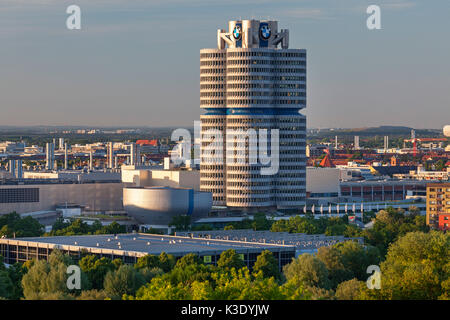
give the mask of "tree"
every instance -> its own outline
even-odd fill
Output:
[[[347,241],[339,243],[332,246],[338,250],[341,256],[341,261],[344,268],[348,272],[351,277],[355,277],[360,280],[364,280],[367,279],[367,275],[366,271],[368,266],[373,265],[378,265],[381,259],[378,249],[372,246],[367,246],[365,247],[355,241]]]
[[[279,300],[285,298],[280,287],[277,282],[273,277],[269,278],[264,278],[261,272],[253,277],[246,266],[238,270],[236,269],[231,269],[230,272],[220,273],[216,273],[212,275],[215,283],[208,297],[206,298],[216,300]]]
[[[7,271],[0,268],[0,298],[4,298],[8,299],[12,298],[13,284],[9,276]]]
[[[138,258],[137,262],[133,266],[137,269],[150,268],[159,268],[160,266],[160,261],[158,257],[158,256],[148,254],[142,257]]]
[[[176,260],[174,256],[166,253],[165,252],[161,252],[161,253],[159,256],[159,269],[160,267],[163,271],[164,272],[168,272],[171,270],[172,270],[176,263]]]
[[[191,253],[186,255],[178,260],[174,268],[168,273],[162,277],[167,280],[173,285],[177,285],[181,283],[185,285],[189,285],[196,281],[199,282],[210,280],[212,271],[217,268],[211,265],[204,265],[197,255]]]
[[[139,273],[143,276],[144,282],[144,283],[148,283],[149,282],[154,278],[156,277],[164,274],[164,272],[161,268],[155,267],[153,268],[143,268],[138,270]]]
[[[450,235],[435,231],[429,233],[417,232],[412,232],[402,237],[390,246],[385,260],[381,265],[381,289],[377,297],[385,299],[414,299],[425,300],[448,296],[448,284],[450,276],[450,264],[449,260],[450,252]]]
[[[253,267],[253,273],[256,274],[259,272],[262,272],[263,277],[266,278],[274,277],[275,279],[280,280],[281,275],[279,271],[278,262],[270,251],[266,250],[265,250],[259,255],[258,255],[257,259]]]
[[[328,278],[328,271],[324,263],[316,257],[310,254],[306,253],[301,255],[283,268],[284,275],[288,281],[293,280],[300,284],[302,284],[306,287],[318,287],[328,289],[331,287],[330,282]]]
[[[64,255],[59,251],[55,249],[49,257],[49,262],[42,260],[35,261],[27,273],[23,276],[22,281],[23,291],[25,299],[37,300],[46,299],[69,299],[80,293],[80,290],[69,290],[67,286],[67,266],[75,264],[68,255]],[[90,288],[90,285],[86,275],[82,271],[81,276],[81,290],[85,290]]]
[[[24,266],[19,263],[13,263],[15,264],[9,266],[6,270],[11,281],[13,285],[13,287],[10,293],[10,297],[8,298],[16,300],[23,298],[23,289],[21,283],[21,281],[23,277],[27,270]]]
[[[334,224],[336,225],[331,225],[326,228],[325,233],[326,236],[334,236],[343,235],[345,231],[346,231],[348,226],[343,224]]]
[[[136,293],[136,298],[130,295],[123,297],[131,300],[137,299],[135,300],[189,300],[193,298],[190,292],[190,286],[183,285],[182,283],[176,284],[178,285],[173,285],[168,281],[160,277],[155,277],[157,278],[152,279],[150,283],[140,288]]]
[[[218,261],[217,260],[217,265],[219,268],[230,269],[232,268],[239,269],[245,266],[244,262],[236,252],[236,251],[232,249],[228,249],[228,250],[222,252]]]
[[[79,261],[79,265],[82,271],[86,273],[88,278],[90,281],[93,289],[99,289],[97,290],[103,289],[103,285],[105,277],[108,272],[116,269],[114,265],[110,259],[105,257],[99,258],[94,255],[89,255],[84,257]]]
[[[415,215],[414,211],[408,215],[404,215],[404,210],[397,210],[390,207],[385,210],[380,210],[374,220],[373,228],[369,229],[365,229],[362,233],[365,239],[365,242],[373,246],[375,246],[379,249],[382,256],[386,255],[389,245],[395,241],[400,237],[410,232],[419,231],[424,232],[428,232],[430,227],[426,226],[425,216]]]
[[[292,217],[288,220],[279,220],[272,224],[271,231],[276,232],[302,233],[311,234],[316,234],[320,233],[317,226],[318,222],[315,221],[314,218],[309,218],[297,216]]]
[[[191,222],[191,216],[187,215],[179,215],[173,217],[171,223],[170,221],[169,226],[174,226],[176,230],[184,231],[189,229]]]
[[[113,264],[116,270],[120,268],[119,267],[123,265],[123,260],[118,258],[117,258],[113,260],[112,259],[112,264]]]
[[[150,269],[156,268],[160,269],[164,272],[168,272],[175,266],[176,260],[175,262],[175,257],[164,252],[160,252],[162,253],[158,256],[152,255],[146,255],[142,257],[138,258],[138,259],[134,266],[137,269],[149,268]]]
[[[338,300],[359,300],[361,295],[360,290],[366,286],[366,283],[355,278],[353,278],[353,279],[342,282],[338,285],[336,291],[335,295]]]
[[[3,215],[0,215],[0,237],[5,236],[9,238],[16,237],[32,237],[41,236],[43,232],[43,226],[35,219],[30,216],[23,218],[15,212]]]
[[[59,217],[52,226],[52,230],[56,231],[57,230],[61,230],[66,228],[70,226],[70,222],[65,222],[65,219],[63,217]]]
[[[110,298],[115,299],[121,299],[123,295],[134,295],[139,288],[145,283],[143,275],[136,271],[132,266],[126,265],[121,265],[118,270],[108,272],[105,278],[104,283],[104,288],[105,292]]]
[[[312,296],[312,294],[305,288],[304,284],[300,283],[294,278],[288,281],[282,285],[281,290],[286,300],[311,300]]]
[[[409,210],[409,214],[411,215],[415,215],[416,216],[420,215],[420,209],[416,206],[410,206],[408,212]]]
[[[80,300],[106,300],[108,297],[104,290],[100,290],[93,289],[91,290],[82,291],[80,295],[75,299]]]
[[[126,228],[124,225],[120,225],[118,222],[114,221],[110,224],[105,226],[101,229],[96,232],[98,234],[117,234],[124,233],[126,232]]]
[[[320,247],[317,254],[317,258],[324,263],[328,271],[330,283],[332,288],[336,288],[338,284],[344,281],[352,278],[353,274],[351,270],[346,269],[342,261],[343,259],[342,254],[339,250],[334,247]]]
[[[191,253],[190,253],[180,258],[176,263],[176,268],[182,268],[180,269],[186,268],[189,266],[202,264],[202,262],[198,255]]]
[[[255,213],[253,217],[252,228],[254,230],[268,230],[271,228],[273,221],[267,219],[266,214],[264,213]]]

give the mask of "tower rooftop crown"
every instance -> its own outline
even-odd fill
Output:
[[[283,29],[278,33],[278,22],[269,20],[233,20],[229,22],[229,26],[228,31],[220,28],[217,33],[218,49],[225,49],[228,45],[228,48],[267,48],[276,49],[280,43],[283,49],[287,49],[289,45],[289,30]]]

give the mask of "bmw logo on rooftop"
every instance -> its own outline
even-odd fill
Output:
[[[237,40],[239,40],[241,37],[242,32],[241,31],[241,27],[238,25],[237,24],[233,30],[233,37]]]
[[[266,40],[270,38],[271,34],[271,30],[269,26],[267,25],[262,25],[260,28],[260,35],[261,39]]]

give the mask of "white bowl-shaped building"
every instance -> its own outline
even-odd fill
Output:
[[[191,216],[193,222],[199,219],[207,216],[211,209],[212,205],[212,194],[208,192],[200,192],[193,189],[187,188],[157,187],[128,187],[123,189],[123,203],[125,211],[132,217],[142,224],[157,225],[167,225],[172,221],[173,217],[181,215],[187,215]]]

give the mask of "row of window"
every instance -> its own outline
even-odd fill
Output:
[[[233,83],[231,84],[227,84],[226,87],[228,89],[306,89],[306,84],[281,84],[283,83],[278,84],[256,83]],[[204,90],[208,90],[225,89],[225,84],[221,83],[215,84],[204,84],[200,85],[200,89]]]
[[[268,120],[266,119],[254,118],[250,119],[246,118],[245,119],[241,119],[231,118],[227,117],[227,118],[222,120],[218,118],[218,122],[225,121],[225,120],[230,124],[234,124],[232,123],[239,124],[254,123],[265,122]],[[300,117],[295,117],[291,118],[291,115],[289,119],[284,117],[280,118],[275,118],[277,123],[291,123],[302,124],[306,124],[306,120],[304,117],[298,118]]]
[[[227,99],[227,104],[232,105],[246,105],[253,104],[272,105],[305,105],[307,101],[303,100],[283,100],[253,99]],[[201,104],[209,104],[207,103],[202,103],[202,101],[206,102],[208,100],[201,100]],[[217,103],[220,104],[224,104],[223,102],[221,103]],[[210,103],[213,104],[217,104],[215,103]]]
[[[237,76],[233,75],[234,76],[227,76],[227,81],[306,81],[306,76],[274,76],[252,75],[241,75]]]
[[[254,96],[259,97],[259,96],[268,97],[280,96],[295,97],[299,96],[302,97],[306,97],[306,92],[296,92],[262,91],[252,91],[248,92],[244,91],[233,91],[229,92],[217,91],[210,92],[201,92],[199,97],[250,97]]]
[[[268,190],[249,189],[247,190],[228,190],[227,188],[227,192],[226,192],[228,196],[233,195],[259,195],[264,194],[268,195],[269,194]]]
[[[226,118],[228,124],[233,124],[233,123],[242,125],[245,124],[253,124],[273,122],[272,119],[262,118],[241,118],[243,119],[230,118],[230,116],[228,116],[227,119]]]
[[[229,118],[224,116],[221,118],[202,118],[202,131],[205,135],[208,128],[215,129],[219,127],[225,127],[225,123],[227,123],[231,126],[232,125],[237,125],[239,129],[243,124],[250,125],[256,124],[262,122],[267,124],[271,123],[275,129],[275,123],[283,124],[282,130],[287,131],[295,131],[305,129],[305,120],[300,118],[294,119],[284,118],[272,118],[276,121],[267,121],[273,119],[264,119],[258,118],[252,119],[244,118],[241,119],[237,118]],[[290,127],[294,124],[300,126]],[[255,120],[261,120],[258,122]]]
[[[306,96],[306,92],[290,92],[270,91],[228,91],[226,94],[227,97],[241,97],[262,96],[271,97],[276,96],[299,96],[304,97]],[[205,98],[209,94],[214,94],[210,96],[215,96],[216,92],[205,92],[200,95],[204,94]],[[222,94],[224,93],[223,91]]]
[[[229,197],[227,198],[227,202],[232,203],[261,203],[270,202],[274,203],[279,202],[302,202],[302,204],[305,200],[305,197],[284,197],[284,196],[280,199],[278,199],[274,197],[262,198],[251,198],[241,197],[237,198]]]
[[[200,82],[223,82],[225,80],[225,76],[204,76],[200,77]]]
[[[262,175],[260,174],[255,174],[243,172],[242,173],[236,174],[231,173],[227,174],[227,178],[230,179],[256,179],[269,178],[273,176]],[[276,176],[276,177],[285,178],[305,178],[307,173],[303,172],[299,172],[285,173],[279,172]],[[284,182],[280,184],[284,185]]]
[[[200,74],[223,74],[225,73],[225,69],[221,68],[212,68],[208,69],[204,69],[200,70]]]
[[[0,203],[28,203],[39,202],[39,188],[6,188],[4,189],[0,189]]]
[[[207,181],[201,181],[201,185],[202,187],[207,186],[222,186],[224,185],[224,181],[209,181],[205,180]]]
[[[450,188],[430,188],[429,191],[432,192],[450,192]]]
[[[201,82],[222,82],[226,80],[229,81],[306,81],[306,76],[274,76],[252,75],[232,75],[226,77],[223,75],[218,76],[201,76],[200,79]]]
[[[259,171],[260,167],[254,167],[237,165],[233,165],[229,164],[231,165],[227,165],[227,170],[230,171],[238,171],[249,172],[250,168],[254,171]],[[301,171],[305,171],[305,165],[300,165],[296,164],[298,165],[281,165],[279,166],[279,170],[289,170],[296,171],[300,170]]]
[[[227,187],[249,187],[270,186],[279,186],[279,184],[272,183],[268,184],[265,182],[247,182],[239,181],[237,182],[227,182]],[[305,181],[291,181],[282,185],[284,186],[297,186],[304,187],[305,183]],[[304,189],[300,189],[302,190],[303,193]],[[203,181],[202,184],[203,186]]]
[[[276,84],[270,83],[272,84],[262,83],[233,83],[231,84],[227,84],[227,89],[251,89],[255,88],[260,89],[306,89],[306,85],[304,84],[280,84],[274,83]],[[205,89],[215,89],[213,88],[206,88],[205,86]]]
[[[225,57],[225,52],[216,52],[214,53],[202,53],[200,54],[200,58],[221,58]]]
[[[299,73],[303,74],[307,72],[305,68],[266,68],[250,67],[251,68],[242,67],[240,68],[227,68],[227,73],[249,73],[253,72],[258,73]],[[216,72],[216,70],[223,70],[221,69],[204,69],[200,71],[202,72],[200,73],[219,73],[221,72]]]
[[[219,66],[226,65],[226,61],[224,60],[213,60],[209,61],[202,61],[200,62],[200,66]]]
[[[256,51],[236,51],[234,52],[227,52],[227,57],[280,57],[298,57],[302,58],[306,57],[306,53],[302,52],[286,52],[266,51],[267,52],[261,51],[262,52]],[[204,58],[209,58],[205,56]]]
[[[304,74],[306,73],[306,69],[302,68],[266,68],[252,67],[248,68],[242,67],[240,68],[229,68],[227,69],[227,73],[279,73],[297,73]],[[224,74],[225,70],[222,68],[209,68],[207,69],[202,69],[200,70],[200,74]]]
[[[429,201],[429,204],[432,205],[442,205],[443,203],[442,201]],[[450,205],[450,201],[448,201],[444,203],[447,204],[445,205]]]
[[[214,63],[218,62],[222,62],[221,66],[222,65],[224,64],[229,65],[248,65],[252,64],[257,65],[297,65],[306,66],[306,61],[302,60],[229,60],[225,63],[222,63],[225,61],[203,61],[202,60],[201,65],[208,65],[210,66],[219,65]]]

